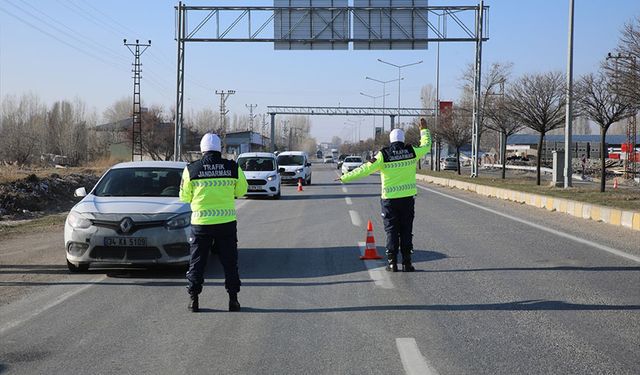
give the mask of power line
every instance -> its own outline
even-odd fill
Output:
[[[9,15],[15,19],[40,32],[65,45],[85,55],[95,59],[112,68],[117,69],[113,64],[106,62],[103,58],[92,53],[82,49],[66,41],[43,29],[37,26],[14,13],[0,7],[0,11],[1,11]]]

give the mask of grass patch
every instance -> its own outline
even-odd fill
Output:
[[[482,176],[482,174],[476,178],[472,178],[467,175],[459,175],[454,172],[420,170],[419,173],[436,177],[456,180],[483,185],[554,197],[627,210],[640,211],[640,190],[632,188],[622,188],[614,190],[609,187],[607,191],[601,193],[598,186],[582,187],[574,187],[567,189],[548,186],[543,181],[541,186],[535,185],[535,177],[529,178],[523,177],[502,179],[494,177]]]
[[[21,220],[5,222],[0,222],[0,239],[21,234],[29,233],[33,233],[37,231],[44,231],[56,229],[62,230],[67,213],[63,213],[61,214],[53,214],[41,217],[41,218],[26,220]]]

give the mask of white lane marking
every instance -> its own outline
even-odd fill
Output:
[[[0,327],[0,335],[4,334],[7,331],[28,321],[61,303],[75,295],[99,283],[108,277],[104,275],[87,281],[87,285],[82,286],[74,289],[62,294],[46,305],[31,310],[26,314],[17,319],[3,323]]]
[[[348,192],[348,190],[346,186],[343,186],[341,187],[343,192],[346,193]]]
[[[384,265],[383,261],[373,260],[364,260],[365,265],[368,270],[369,276],[373,280],[375,285],[384,289],[393,289],[394,285],[389,276],[389,273],[384,269]],[[363,255],[365,250],[366,242],[358,242],[358,247],[359,245],[361,255]]]
[[[419,188],[466,204],[477,208],[509,219],[535,228],[585,245],[631,260],[640,263],[640,257],[594,242],[574,236],[570,234],[566,233],[523,219],[507,214],[470,202],[460,198],[456,197],[431,189],[418,185]]]
[[[359,215],[356,211],[353,210],[349,210],[349,214],[351,218],[352,224],[355,226],[360,226],[362,225],[362,221]]]
[[[434,369],[430,367],[427,361],[421,353],[414,338],[396,338],[396,345],[406,374],[411,375],[437,375],[437,373]]]
[[[352,205],[352,201],[350,197],[345,197],[346,204],[348,205]]]

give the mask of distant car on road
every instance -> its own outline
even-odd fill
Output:
[[[330,164],[334,163],[334,159],[332,155],[326,155],[323,160],[324,164]]]
[[[323,157],[323,152],[320,150],[319,149],[316,153],[316,158],[318,159],[322,159]]]
[[[84,187],[76,189],[75,196],[84,198],[70,210],[65,222],[64,239],[68,269],[72,272],[88,271],[90,265],[96,263],[145,265],[169,264],[174,265],[185,265],[189,263],[190,251],[189,237],[191,212],[190,205],[179,201],[180,181],[186,162],[153,161],[119,163],[114,165],[102,176],[91,192],[87,193]]]
[[[244,153],[239,155],[237,160],[238,164],[244,173],[248,183],[248,187],[247,196],[268,196],[278,200],[281,195],[281,177],[278,171],[278,167],[275,154],[263,152],[253,152],[251,153]]]
[[[457,171],[458,169],[458,161],[456,157],[446,157],[442,162],[441,166],[442,170],[452,170]]]
[[[347,173],[355,169],[363,164],[363,159],[359,156],[349,156],[344,159],[341,169],[343,175],[344,174]]]
[[[302,179],[303,186],[311,184],[312,171],[311,170],[311,163],[306,152],[298,151],[287,151],[281,153],[277,156],[278,170],[282,179],[282,183],[295,183],[300,179]]]

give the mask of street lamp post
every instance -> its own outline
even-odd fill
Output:
[[[382,94],[383,100],[383,108],[382,106],[383,112],[386,108],[385,103],[385,97],[387,96],[386,91],[386,84],[389,83],[402,80],[405,78],[402,78],[384,81],[380,80],[370,77],[366,76],[365,79],[370,80],[383,84],[383,96]],[[383,115],[382,132],[383,134],[384,132],[384,128],[385,118]]]
[[[376,101],[377,99],[382,97],[383,99],[386,95],[387,96],[390,94],[383,93],[383,95],[374,96],[363,92],[359,92],[361,93],[359,94],[370,98],[373,99],[373,107],[376,108]],[[374,137],[375,139],[376,121],[376,116],[373,116]]]
[[[402,65],[398,65],[385,61],[381,59],[377,59],[379,62],[398,68],[398,116],[400,113],[400,89],[401,73],[401,69],[407,67],[415,65],[420,64],[423,62],[422,60],[415,62],[407,64]]]

